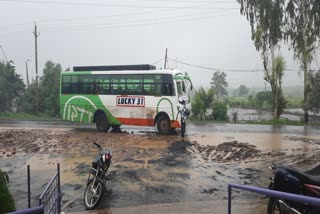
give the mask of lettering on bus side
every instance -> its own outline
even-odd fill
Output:
[[[145,97],[137,96],[117,96],[116,99],[116,105],[119,106],[138,107],[144,107],[145,105]]]

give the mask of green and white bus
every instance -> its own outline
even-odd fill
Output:
[[[61,73],[60,108],[61,119],[85,123],[96,123],[97,130],[107,132],[110,127],[116,129],[123,125],[150,126],[156,126],[160,134],[168,134],[173,129],[180,128],[180,121],[178,111],[180,107],[178,100],[182,97],[188,97],[188,91],[193,89],[190,77],[175,69],[156,70],[155,66],[149,65],[120,65],[118,66],[86,66],[74,67],[72,71],[66,71]]]

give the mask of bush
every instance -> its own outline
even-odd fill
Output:
[[[5,213],[15,211],[15,206],[14,201],[8,189],[5,177],[5,174],[0,170],[0,207],[0,213]]]
[[[214,120],[223,121],[227,121],[228,117],[227,116],[227,104],[223,103],[214,103],[213,106],[212,113],[212,117]]]

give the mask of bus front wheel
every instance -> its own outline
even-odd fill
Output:
[[[171,129],[170,121],[168,117],[163,115],[164,116],[160,116],[157,122],[157,128],[160,134],[165,134],[165,135],[170,133]]]
[[[103,132],[108,132],[108,131],[110,127],[110,123],[109,125],[106,115],[104,113],[100,113],[102,114],[97,115],[96,122],[96,129],[97,127],[98,131]]]

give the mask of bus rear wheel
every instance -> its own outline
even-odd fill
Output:
[[[98,131],[103,132],[108,132],[108,131],[110,127],[110,123],[109,125],[106,115],[104,113],[100,113],[102,114],[97,115],[96,122],[96,127]]]
[[[162,116],[161,115],[157,121],[157,127],[158,131],[160,134],[164,134],[165,135],[170,133],[171,129],[170,121],[168,117],[163,115]]]

